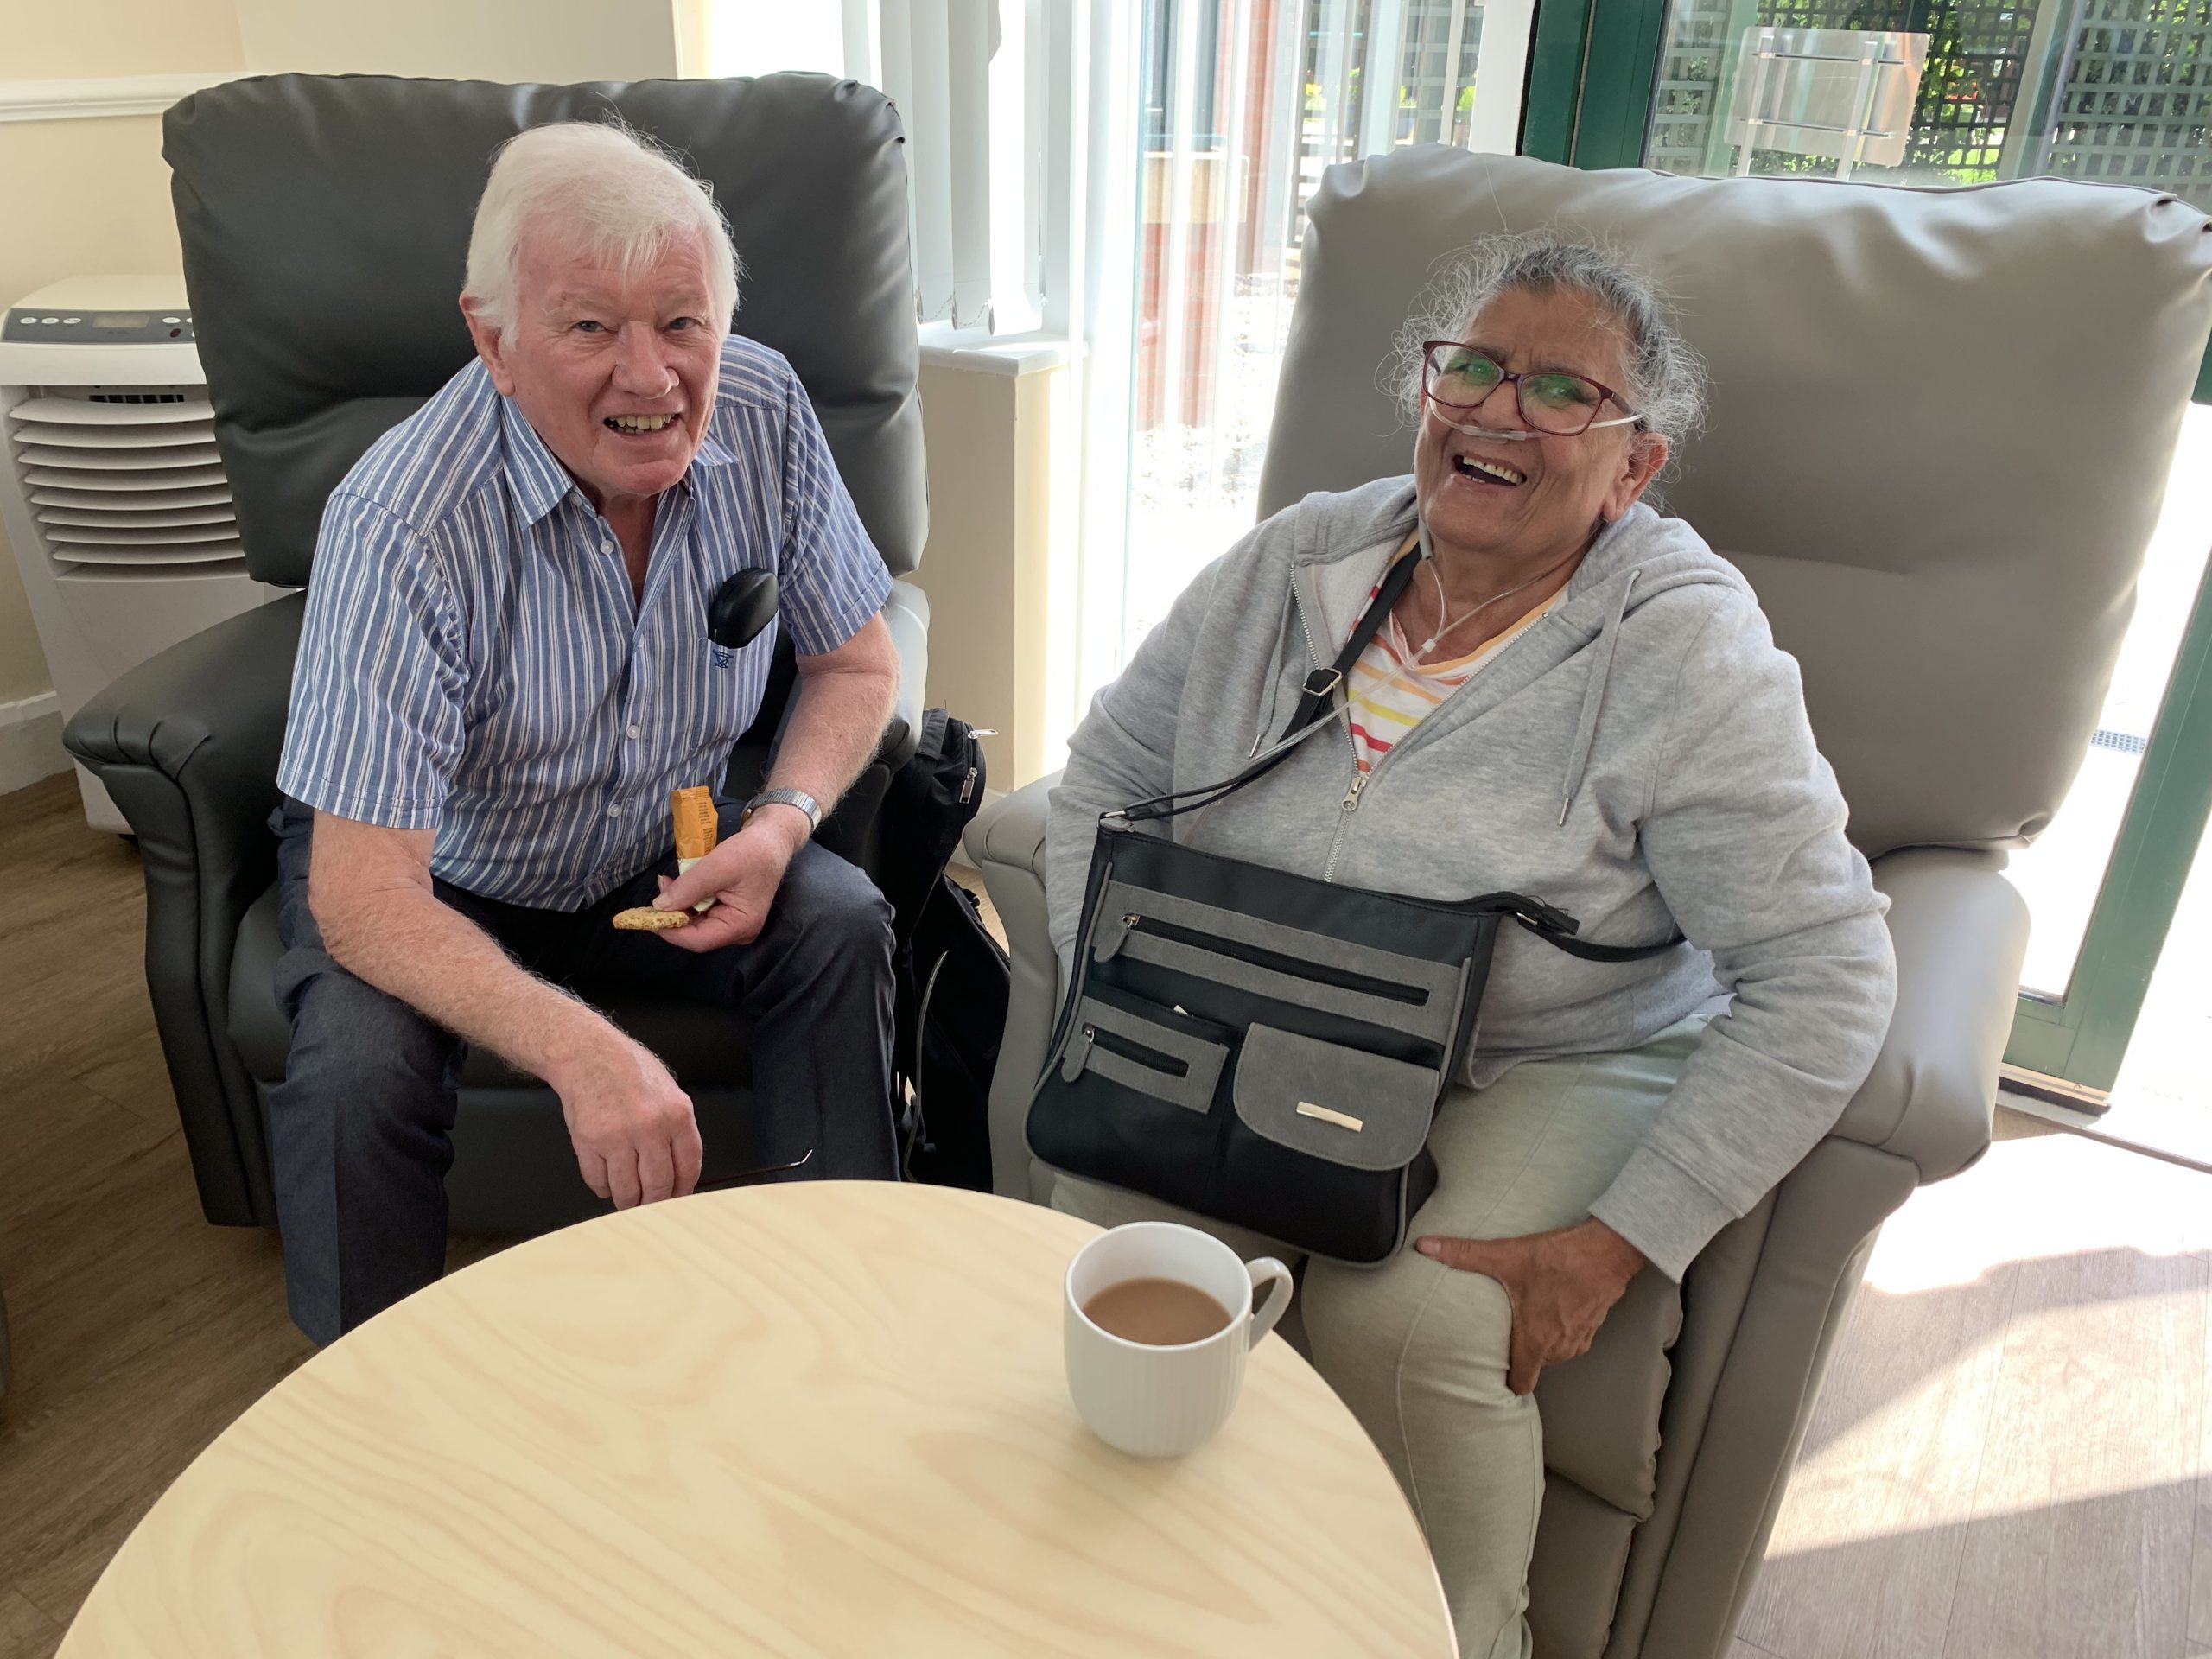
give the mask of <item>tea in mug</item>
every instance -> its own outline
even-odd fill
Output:
[[[1162,1277],[1145,1277],[1124,1281],[1103,1288],[1082,1306],[1084,1315],[1103,1330],[1122,1339],[1152,1345],[1178,1345],[1203,1340],[1220,1332],[1230,1324],[1231,1314],[1207,1292],[1179,1280]]]

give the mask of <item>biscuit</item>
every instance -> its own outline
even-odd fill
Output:
[[[668,910],[647,906],[618,912],[611,920],[616,929],[629,931],[664,931],[686,926],[691,919],[690,912],[682,910]]]

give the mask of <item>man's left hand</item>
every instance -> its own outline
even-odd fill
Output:
[[[660,877],[659,908],[688,908],[712,897],[715,904],[685,926],[663,931],[657,937],[677,947],[699,953],[753,941],[764,928],[780,880],[805,838],[805,816],[787,806],[763,808],[735,835],[725,840],[687,871],[674,878]]]
[[[1509,1238],[1480,1241],[1427,1235],[1414,1241],[1416,1249],[1452,1268],[1483,1274],[1497,1280],[1507,1293],[1511,1312],[1507,1386],[1517,1395],[1531,1393],[1543,1367],[1576,1357],[1588,1350],[1603,1319],[1646,1262],[1642,1253],[1606,1224],[1593,1218],[1567,1229]]]

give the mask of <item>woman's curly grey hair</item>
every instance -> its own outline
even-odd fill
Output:
[[[1462,340],[1483,308],[1501,294],[1516,291],[1580,294],[1598,302],[1616,320],[1621,334],[1627,385],[1621,387],[1649,429],[1669,439],[1673,456],[1703,423],[1707,376],[1701,360],[1674,327],[1666,301],[1651,281],[1606,251],[1544,232],[1490,238],[1446,258],[1397,335],[1394,389],[1408,416],[1418,424],[1422,397],[1422,344],[1428,340]]]

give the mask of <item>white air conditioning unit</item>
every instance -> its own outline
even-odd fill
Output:
[[[221,466],[181,276],[70,278],[24,296],[0,321],[0,523],[13,547],[65,721],[116,677],[191,635],[281,593],[247,576],[229,490]],[[99,785],[78,768],[88,823],[123,833],[129,826]]]

